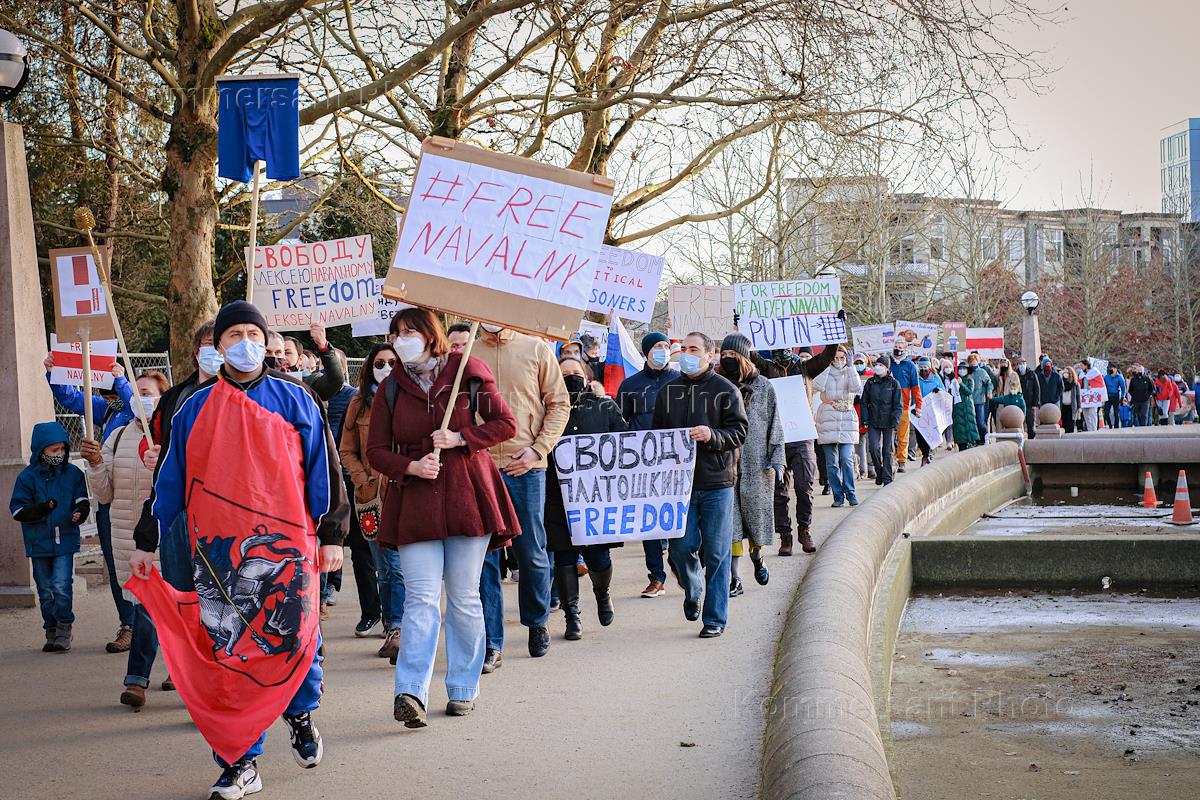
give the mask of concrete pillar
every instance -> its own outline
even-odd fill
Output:
[[[1038,364],[1037,360],[1041,352],[1040,331],[1037,312],[1028,315],[1024,318],[1021,343],[1021,356],[1029,365],[1030,369],[1036,369]]]
[[[22,130],[20,126],[0,121],[0,375],[0,404],[5,420],[0,427],[0,501],[4,502],[0,518],[0,607],[33,607],[36,599],[31,586],[31,569],[25,556],[20,524],[6,511],[15,478],[28,463],[31,432],[35,423],[54,419],[52,399],[42,366],[47,344]]]

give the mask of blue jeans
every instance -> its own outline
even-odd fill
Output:
[[[516,511],[521,528],[521,535],[513,539],[511,546],[517,557],[519,572],[518,597],[521,623],[527,627],[545,626],[549,616],[551,586],[553,575],[547,550],[544,525],[545,487],[545,470],[532,470],[524,475],[515,478],[501,473]],[[502,650],[504,639],[504,599],[500,580],[499,551],[487,555],[481,576],[480,588],[487,634],[487,648]]]
[[[850,443],[838,444],[825,445],[826,463],[828,481],[834,498],[834,502],[840,504],[846,502],[857,503],[854,464],[855,445]]]
[[[400,564],[399,553],[394,549],[383,548],[377,541],[370,541],[369,544],[375,563],[382,618],[385,630],[400,628],[403,617],[405,600],[405,587]]]
[[[444,581],[446,598],[446,652],[447,664],[446,689],[451,701],[472,701],[477,697],[485,652],[485,632],[480,593],[480,576],[490,537],[452,536],[446,539],[402,545],[397,549],[405,579],[406,595],[399,652],[395,672],[395,695],[408,694],[418,698],[427,708],[429,689],[436,657],[442,619],[440,601]]]
[[[134,620],[134,604],[125,598],[117,578],[112,543],[112,533],[110,517],[110,504],[99,504],[96,511],[96,520],[98,536],[109,579],[109,585],[119,617],[120,625],[126,627],[132,627]]]
[[[73,553],[63,555],[31,558],[33,578],[37,589],[44,628],[49,630],[59,624],[69,624],[74,622],[72,603],[73,593]]]
[[[144,606],[136,603],[131,645],[127,662],[127,674],[124,680],[124,685],[136,685],[146,689],[149,685],[149,679],[158,649],[158,640],[155,626]]]
[[[319,706],[322,692],[323,669],[322,664],[323,658],[320,654],[321,637],[318,631],[317,649],[314,653],[312,663],[306,676],[299,686],[284,713],[286,715],[296,715],[316,710]],[[262,754],[266,738],[265,730],[242,758],[246,760],[254,759]],[[226,762],[214,753],[212,758],[223,767],[228,766]]]
[[[662,583],[666,583],[666,574],[663,553],[663,546],[666,540],[643,540],[646,567],[648,571],[648,579]]]
[[[1152,424],[1152,417],[1151,410],[1152,400],[1136,401],[1132,402],[1132,409],[1135,426],[1140,427],[1148,426]]]
[[[988,403],[974,404],[976,416],[977,426],[979,430],[981,440],[985,439],[988,432]]]
[[[703,588],[702,622],[706,625],[724,627],[727,621],[729,597],[732,539],[730,534],[734,488],[705,490],[697,489],[692,491],[684,537],[669,540],[669,557],[687,601],[698,603]],[[703,547],[704,579],[700,575],[701,559],[699,550]]]

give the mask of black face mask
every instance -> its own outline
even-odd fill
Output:
[[[587,386],[587,380],[582,376],[573,374],[564,376],[564,382],[572,404],[577,404]]]
[[[739,358],[735,357],[722,357],[720,360],[721,371],[727,378],[734,379],[740,378],[741,374],[741,362]]]
[[[1111,377],[1111,375],[1115,375],[1115,370],[1111,368],[1108,371],[1108,373]]]
[[[973,372],[977,369],[977,365],[968,365],[967,370],[968,368],[968,372]]]
[[[285,360],[281,358],[273,356],[266,356],[263,361],[265,368],[283,371],[287,371],[287,366]]]

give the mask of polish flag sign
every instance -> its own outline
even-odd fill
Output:
[[[93,316],[107,313],[105,294],[97,271],[95,262],[90,254],[57,255],[57,276],[63,316]]]
[[[982,358],[986,360],[1002,359],[1006,357],[1004,346],[1004,328],[968,328],[966,334],[966,346],[959,351],[965,355],[976,350]]]
[[[83,365],[81,344],[77,342],[59,342],[56,335],[51,333],[51,351],[54,363],[50,378],[51,384],[79,386],[83,386]],[[117,362],[117,341],[113,339],[92,341],[90,345],[91,381],[93,389],[112,389],[114,379],[112,368]]]

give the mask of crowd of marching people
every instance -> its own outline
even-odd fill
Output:
[[[324,665],[319,626],[341,591],[343,548],[348,546],[359,608],[355,637],[379,637],[378,655],[394,664],[393,717],[407,728],[426,727],[438,640],[445,635],[447,716],[472,713],[483,676],[504,666],[504,581],[512,582],[530,657],[547,656],[555,632],[568,642],[582,639],[593,618],[603,628],[615,622],[612,544],[580,546],[573,540],[558,483],[555,445],[562,436],[684,428],[697,449],[686,527],[677,539],[640,541],[647,577],[642,599],[666,595],[669,569],[681,591],[682,612],[704,638],[720,638],[730,620],[730,601],[745,592],[742,569],[759,585],[769,584],[769,549],[779,558],[817,550],[810,531],[818,491],[834,509],[859,505],[861,480],[885,487],[907,470],[931,463],[939,449],[975,448],[999,428],[999,410],[1011,404],[1025,412],[1026,435],[1034,436],[1040,407],[1058,406],[1064,432],[1193,421],[1200,377],[1189,387],[1177,372],[1107,364],[1102,374],[1088,359],[1059,367],[1050,356],[986,360],[976,353],[911,354],[902,340],[887,354],[853,352],[842,345],[759,352],[737,331],[718,341],[696,331],[677,341],[651,330],[639,342],[645,365],[606,393],[599,343],[580,336],[558,348],[537,337],[486,323],[474,342],[469,324],[445,325],[433,311],[408,307],[395,315],[386,341],[372,346],[352,386],[345,356],[313,325],[312,348],[270,330],[255,306],[238,300],[194,333],[191,375],[173,386],[158,370],[129,378],[115,366],[113,389],[92,397],[98,435],[79,444],[84,469],[70,462],[68,432],[56,421],[35,426],[28,466],[16,483],[9,509],[21,523],[39,597],[47,652],[67,652],[72,644],[71,578],[82,526],[93,513],[117,613],[119,631],[106,649],[128,655],[118,702],[136,709],[145,705],[160,641],[175,641],[164,611],[175,591],[198,593],[201,623],[235,656],[242,622],[264,652],[272,652],[254,626],[254,598],[242,584],[265,585],[279,599],[267,626],[302,668],[290,669],[284,714],[297,764],[315,768],[325,748],[311,714],[319,706]],[[241,543],[243,558],[256,547],[310,565],[292,581],[272,584],[266,574],[221,583],[216,541],[196,538],[218,513],[222,474],[248,472],[269,483],[273,502],[297,512],[278,524],[301,531],[294,540],[264,528]],[[270,720],[261,720],[258,732],[213,754],[223,769],[209,796],[233,800],[263,788],[256,764]],[[811,399],[816,438],[787,442],[772,378],[802,376]],[[916,424],[934,403],[951,408],[941,443],[929,439]],[[179,690],[190,709],[206,688],[173,667],[160,687]],[[77,413],[86,400],[76,388],[54,385],[55,399]],[[1085,391],[1103,386],[1108,398],[1102,405],[1082,402]],[[136,403],[146,411],[148,430],[131,411]],[[149,591],[152,576],[161,576],[164,592]]]

